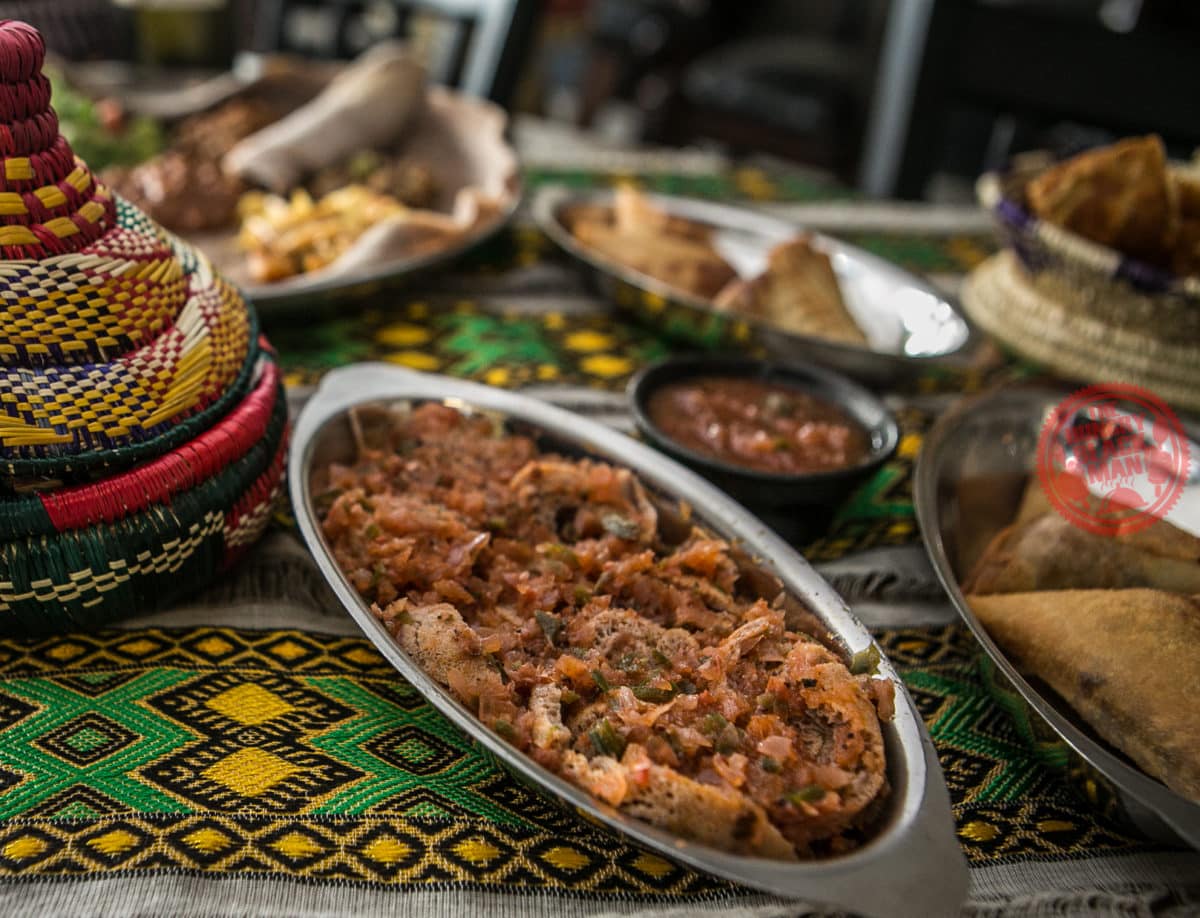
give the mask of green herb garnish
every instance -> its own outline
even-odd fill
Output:
[[[574,598],[577,605],[585,605],[592,597],[592,593],[586,588],[578,585],[574,590]]]
[[[545,543],[539,547],[543,554],[549,558],[563,563],[575,568],[579,568],[579,561],[578,557],[574,551],[561,543],[552,542],[550,543]]]
[[[380,529],[378,525],[374,524],[369,524],[365,531],[367,538],[374,539],[380,535]]]
[[[865,649],[854,654],[850,666],[850,671],[853,675],[876,674],[878,670],[878,666],[881,661],[881,657],[875,645],[871,645]]]
[[[734,752],[740,747],[742,738],[740,730],[732,724],[727,724],[718,736],[715,743],[715,748],[718,753],[727,754]]]
[[[561,620],[556,616],[548,612],[537,610],[535,613],[535,618],[550,644],[554,645],[561,630],[562,626]]]
[[[699,693],[698,687],[691,681],[686,679],[682,679],[672,684],[679,694],[694,695]]]
[[[774,758],[769,756],[764,756],[760,763],[762,770],[771,773],[779,773],[782,769],[780,762]]]
[[[337,488],[331,488],[317,495],[313,498],[313,502],[316,509],[323,514],[327,512],[342,494],[344,490]]]
[[[699,728],[703,734],[712,736],[721,732],[728,724],[727,719],[719,713],[713,712],[704,716],[699,723]]]
[[[569,705],[579,700],[580,696],[574,691],[570,689],[562,689],[560,696],[560,705]]]
[[[507,719],[497,719],[493,725],[495,732],[508,741],[515,741],[516,737],[516,731],[513,725]]]
[[[824,788],[818,785],[810,785],[800,789],[790,792],[786,795],[786,799],[793,804],[812,803],[820,800],[824,798],[827,792]]]
[[[597,753],[619,759],[625,750],[626,742],[607,719],[603,719],[587,734]]]
[[[636,698],[645,702],[659,704],[667,702],[674,698],[676,693],[674,689],[647,684],[636,686],[632,690]]]
[[[758,708],[765,711],[771,711],[775,710],[778,704],[778,697],[771,693],[763,693],[758,696],[757,701]]]
[[[606,693],[612,690],[612,685],[599,669],[595,669],[591,671],[591,675],[596,685],[601,691]]]
[[[664,667],[671,667],[671,660],[662,652],[656,648],[652,650],[652,656],[655,662]]]

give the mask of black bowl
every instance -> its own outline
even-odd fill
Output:
[[[892,455],[898,444],[899,429],[895,418],[878,397],[841,375],[803,363],[777,363],[741,357],[713,356],[672,357],[655,363],[640,371],[630,382],[628,392],[637,426],[650,443],[698,472],[744,504],[757,508],[814,507],[831,508],[841,503],[851,491]],[[647,410],[649,397],[662,385],[696,377],[724,377],[745,378],[786,386],[836,405],[862,426],[868,437],[868,454],[858,464],[832,470],[795,474],[764,472],[742,467],[699,453],[673,440],[652,421]]]

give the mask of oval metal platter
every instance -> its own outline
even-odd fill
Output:
[[[884,729],[892,796],[874,836],[864,846],[848,854],[818,861],[791,863],[730,854],[691,842],[623,814],[541,767],[491,731],[407,656],[341,573],[325,542],[313,503],[311,476],[330,461],[352,459],[353,443],[347,413],[355,406],[439,401],[469,411],[481,411],[539,437],[552,447],[600,458],[635,470],[651,493],[666,501],[687,501],[699,521],[721,537],[737,543],[767,573],[781,580],[788,593],[817,615],[849,654],[870,647],[873,639],[836,594],[793,549],[736,503],[693,473],[652,449],[607,427],[526,396],[471,383],[379,364],[363,364],[331,372],[297,420],[289,463],[290,491],[298,526],[327,582],[365,634],[408,682],[453,723],[496,756],[515,775],[572,808],[650,848],[709,873],[770,893],[870,915],[931,915],[956,913],[966,893],[967,871],[955,834],[948,796],[935,753],[918,712],[892,666],[884,659],[878,671],[896,683],[896,716]]]
[[[1073,767],[1095,785],[1112,790],[1119,812],[1148,834],[1163,839],[1179,838],[1200,850],[1200,805],[1174,792],[1088,733],[1074,713],[1052,702],[1016,669],[971,611],[958,585],[982,547],[1012,518],[1025,485],[1033,474],[1038,436],[1048,411],[1068,393],[1037,389],[1002,391],[965,403],[941,418],[924,441],[915,476],[915,506],[926,549],[940,580],[959,613],[997,671],[1016,693],[1035,729],[1044,723],[1065,746]],[[1191,479],[1171,518],[1190,530],[1200,518],[1200,484]],[[1181,511],[1189,516],[1190,523],[1178,518]]]
[[[652,194],[646,197],[666,213],[711,226],[713,245],[743,279],[754,277],[765,268],[768,252],[776,245],[809,231],[817,248],[829,255],[846,305],[871,345],[860,347],[786,332],[754,318],[717,310],[706,300],[684,293],[600,254],[577,241],[564,220],[572,207],[613,205],[613,191],[577,191],[560,186],[542,188],[533,199],[533,216],[542,230],[582,267],[594,287],[617,306],[672,337],[705,347],[759,345],[779,359],[806,357],[870,383],[884,384],[915,376],[932,363],[949,362],[966,352],[976,336],[955,303],[924,281],[889,262],[852,245],[757,211],[699,200]]]

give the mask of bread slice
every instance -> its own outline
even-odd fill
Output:
[[[716,300],[716,308],[747,314],[764,320],[791,333],[862,346],[867,346],[867,339],[846,308],[829,256],[813,247],[808,236],[800,236],[776,246],[769,254],[767,270],[757,278],[731,285]]]
[[[676,289],[709,301],[737,275],[708,243],[678,235],[641,232],[623,232],[617,225],[596,221],[579,221],[571,229],[581,243],[613,261],[661,281]]]
[[[1157,523],[1150,529],[1125,535],[1105,536],[1087,532],[1053,512],[1004,529],[994,538],[964,583],[964,591],[985,594],[1045,590],[1147,587],[1183,593],[1200,593],[1200,540],[1166,523]]]
[[[1169,183],[1164,145],[1157,135],[1127,139],[1106,147],[1086,152],[1049,169],[1030,182],[1026,190],[1029,206],[1039,217],[1092,240],[1130,255],[1157,263],[1166,263],[1178,228],[1178,214],[1175,190]]]
[[[1018,669],[1038,677],[1056,691],[1101,737],[1126,754],[1142,769],[1185,797],[1200,802],[1200,720],[1195,703],[1200,684],[1200,604],[1197,599],[1149,589],[1122,590],[1073,590],[966,597],[972,611]]]

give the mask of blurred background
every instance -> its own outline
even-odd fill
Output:
[[[228,68],[242,52],[286,51],[322,58],[351,58],[378,40],[403,35],[418,49],[436,79],[496,100],[517,114],[517,129],[600,147],[692,147],[735,156],[766,156],[822,171],[870,196],[947,201],[970,200],[973,177],[1024,149],[1045,148],[1064,154],[1133,133],[1158,131],[1174,155],[1187,158],[1200,143],[1200,3],[1188,0],[549,0],[0,0],[0,17],[26,19],[42,29],[52,50],[72,60],[121,59],[188,70]]]

